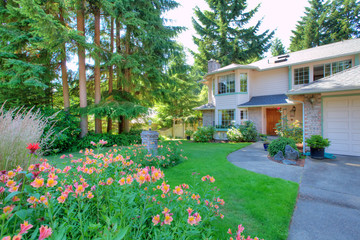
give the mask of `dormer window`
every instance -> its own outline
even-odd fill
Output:
[[[227,75],[221,76],[219,78],[218,90],[218,94],[233,93],[235,92],[235,74],[231,74]]]
[[[352,64],[352,60],[350,58],[349,60],[345,60],[321,65],[314,66],[314,81],[315,81],[324,77],[326,77],[336,73],[340,72],[349,68],[351,68]]]
[[[309,83],[309,67],[302,67],[304,68],[300,68],[294,69],[294,84],[297,85],[305,84]]]

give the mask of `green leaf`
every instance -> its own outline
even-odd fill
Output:
[[[117,235],[112,239],[116,240],[120,240],[124,238],[128,230],[129,226],[126,227],[121,229]]]
[[[20,219],[25,220],[26,220],[29,215],[31,215],[34,210],[35,209],[26,209],[28,210],[23,209],[21,210],[20,210],[15,213]]]
[[[15,192],[13,192],[8,195],[5,199],[4,201],[5,203],[12,199],[13,197],[21,193],[22,192],[17,191]]]

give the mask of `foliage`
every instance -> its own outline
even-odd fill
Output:
[[[312,135],[311,137],[305,140],[305,141],[309,147],[314,148],[323,148],[328,147],[330,146],[330,142],[327,138],[323,138],[321,135]]]
[[[285,149],[286,145],[290,145],[293,149],[297,150],[296,142],[292,139],[283,137],[279,137],[271,142],[268,147],[268,151],[271,157],[272,156],[276,155],[279,151],[282,151],[285,156]]]
[[[227,135],[227,139],[230,141],[238,142],[242,142],[243,140],[243,136],[239,129],[240,128],[238,128],[234,126],[229,129],[228,128]]]
[[[247,142],[253,142],[257,140],[258,136],[258,134],[255,126],[253,122],[251,121],[245,121],[242,125],[234,126],[230,128],[227,132],[227,136],[228,140],[238,142],[244,141]]]
[[[258,136],[258,135],[255,124],[251,121],[244,121],[244,123],[243,124],[239,126],[240,132],[242,133],[243,139],[244,141],[249,142],[253,142],[257,140]]]
[[[275,38],[271,45],[271,52],[272,56],[277,56],[282,55],[286,53],[285,47],[279,38]]]
[[[193,135],[194,131],[189,129],[184,131],[186,132],[185,133],[186,135],[191,137]]]
[[[220,210],[225,201],[219,197],[218,192],[211,190],[215,181],[213,177],[208,175],[201,177],[202,182],[194,175],[195,185],[191,187],[185,183],[171,187],[167,184],[163,171],[154,167],[143,167],[124,156],[118,155],[114,152],[103,154],[95,154],[93,150],[87,150],[82,158],[72,160],[72,165],[61,169],[51,165],[45,160],[38,164],[29,166],[29,173],[19,168],[12,171],[0,173],[2,194],[0,206],[3,210],[2,216],[1,236],[13,236],[19,233],[19,225],[25,223],[21,227],[21,234],[35,239],[44,229],[43,225],[50,229],[51,237],[55,239],[67,238],[72,239],[93,239],[97,238],[120,239],[171,239],[187,238],[191,239],[212,238],[214,234],[212,222],[223,217]],[[20,172],[24,172],[25,176],[19,179]],[[18,188],[23,180],[24,187]]]
[[[267,30],[262,33],[258,33],[262,21],[257,21],[254,26],[246,27],[258,10],[259,6],[246,12],[247,4],[247,0],[229,0],[225,1],[215,0],[206,0],[210,10],[201,11],[197,6],[195,10],[196,19],[193,17],[193,25],[199,37],[193,37],[195,43],[198,47],[198,53],[194,53],[195,59],[195,64],[200,67],[203,73],[207,73],[207,63],[210,59],[214,59],[218,61],[224,66],[233,63],[244,63],[253,61],[258,59],[268,50],[270,46],[269,42],[274,33]]]
[[[165,144],[159,143],[158,151],[156,155],[149,153],[146,147],[141,145],[132,145],[121,149],[120,152],[122,155],[133,160],[136,164],[141,164],[141,166],[153,166],[159,168],[165,168],[172,167],[182,162],[188,158],[182,154],[182,150],[179,146],[183,143],[180,141],[177,142],[169,142]],[[109,153],[113,151],[115,150],[110,150]]]
[[[297,143],[302,143],[303,141],[303,131],[302,126],[301,126],[299,121],[297,120],[289,124],[287,114],[282,114],[281,120],[275,125],[275,131],[277,135],[283,137],[292,139]],[[282,112],[281,110],[278,111]]]
[[[305,14],[298,23],[291,38],[290,51],[296,51],[323,45],[348,39],[355,38],[360,36],[360,28],[359,17],[360,5],[358,0],[351,0],[347,1],[339,0],[326,1],[322,0],[309,0],[310,6],[305,8]]]
[[[193,136],[193,140],[196,142],[208,142],[212,140],[213,140],[213,136],[215,132],[215,128],[211,126],[202,126],[204,127],[200,127],[194,132]]]
[[[110,147],[114,145],[121,146],[128,146],[132,144],[140,144],[141,142],[141,138],[140,134],[142,130],[132,130],[128,133],[114,134],[103,133],[101,134],[96,134],[92,132],[89,132],[88,135],[78,141],[76,147],[78,149],[92,148],[91,142],[99,142],[100,140],[104,140],[108,142],[107,143],[104,147]]]
[[[41,109],[41,114],[48,117],[53,116],[52,121],[48,123],[44,131],[43,136],[46,135],[49,130],[53,131],[55,133],[51,137],[52,144],[49,149],[47,145],[47,153],[58,153],[68,151],[72,149],[76,146],[80,133],[79,123],[79,119],[68,111],[51,109],[49,108]]]
[[[3,105],[0,109],[0,170],[7,170],[12,169],[19,165],[24,168],[28,166],[29,162],[34,161],[34,155],[29,155],[29,151],[25,148],[31,143],[39,143],[43,151],[46,143],[51,143],[50,139],[54,129],[49,128],[44,135],[44,131],[51,120],[49,117],[42,116],[39,110],[37,111],[22,109],[10,109],[6,111]]]

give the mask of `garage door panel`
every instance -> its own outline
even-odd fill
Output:
[[[327,152],[336,154],[353,155],[360,156],[360,96],[348,96],[346,97],[331,97],[323,99],[323,129],[324,137],[329,138],[331,145],[327,148]]]

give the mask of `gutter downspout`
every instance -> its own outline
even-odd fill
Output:
[[[300,103],[302,104],[302,108],[303,114],[302,112],[303,118],[303,125],[302,123],[303,127],[303,153],[305,156],[305,113],[304,102],[296,100],[291,99],[293,100],[290,101]]]

